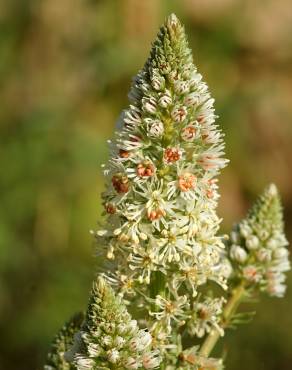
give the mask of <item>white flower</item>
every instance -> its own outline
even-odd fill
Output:
[[[198,293],[198,287],[206,283],[207,279],[206,275],[206,271],[208,271],[210,279],[212,272],[209,264],[205,264],[202,258],[200,258],[201,262],[200,264],[195,264],[193,258],[189,256],[184,256],[179,264],[180,268],[179,274],[175,274],[173,280],[179,284],[182,282],[184,282],[187,288],[191,288],[192,293],[192,297],[196,297]]]
[[[152,369],[156,368],[160,365],[161,361],[161,358],[158,351],[153,351],[143,355],[142,359],[142,363],[145,369]]]
[[[178,325],[182,325],[185,323],[185,319],[188,317],[184,309],[189,307],[187,296],[183,296],[175,297],[174,301],[167,299],[159,295],[157,295],[155,300],[155,304],[160,310],[156,312],[151,312],[151,315],[155,316],[156,319],[164,322],[167,330],[170,334],[171,330],[171,325],[172,319],[180,324]]]
[[[151,345],[152,341],[152,337],[150,333],[146,331],[140,330],[137,336],[130,341],[130,348],[134,351],[142,352],[144,350]]]
[[[214,150],[209,150],[200,155],[200,156],[197,161],[197,162],[203,169],[208,170],[216,170],[220,168],[222,168],[227,164],[226,159],[224,159],[220,157],[221,153]]]
[[[126,323],[120,323],[117,328],[118,333],[121,335],[125,334],[127,332],[128,328],[128,327]],[[136,323],[136,328],[137,326],[137,321]]]
[[[132,105],[131,105],[129,110],[126,110],[124,113],[124,117],[123,121],[127,124],[132,125],[139,125],[137,124],[141,123],[141,114],[140,110],[136,107]]]
[[[186,208],[185,213],[177,216],[177,222],[180,228],[186,228],[187,233],[189,238],[194,237],[197,233],[201,225],[200,224],[200,220],[201,222],[204,217],[204,209],[202,205],[203,204],[201,204],[195,200],[189,200],[191,201],[187,201],[185,206]]]
[[[117,139],[117,147],[126,151],[136,151],[142,148],[144,144],[141,139],[141,137],[131,134],[129,134],[127,139],[121,138]],[[107,175],[107,173],[104,174]]]
[[[269,272],[267,278],[267,286],[266,288],[268,293],[272,296],[279,297],[279,298],[283,297],[286,291],[286,285],[284,284],[285,280],[285,275],[281,273],[273,273]]]
[[[195,105],[199,103],[200,96],[197,92],[193,92],[189,94],[184,98],[184,104],[187,106],[191,106]]]
[[[179,230],[176,226],[172,226],[169,230],[163,230],[162,232],[163,238],[157,239],[156,242],[159,249],[159,260],[164,266],[174,261],[178,262],[183,254],[191,254],[193,249],[188,245],[186,240],[182,234],[182,230]]]
[[[222,327],[220,327],[219,323],[221,319],[222,307],[225,302],[225,298],[212,298],[208,297],[204,302],[200,302],[194,303],[193,309],[193,313],[192,318],[189,323],[189,330],[192,335],[197,335],[199,338],[204,336],[206,332],[209,333],[212,328],[216,328],[222,337],[224,335],[224,331]]]
[[[201,135],[204,142],[204,143],[209,144],[214,144],[220,142],[221,136],[222,134],[219,132],[213,129],[213,130],[208,129],[210,128],[206,128],[201,130]]]
[[[130,269],[134,270],[138,270],[138,275],[137,279],[141,284],[144,283],[149,284],[150,280],[151,272],[157,270],[157,259],[158,259],[154,251],[150,251],[150,252],[142,248],[138,248],[133,256],[132,253],[128,258],[128,259],[130,263],[129,265]]]
[[[175,180],[168,182],[167,195],[168,199],[171,199],[180,194],[180,197],[188,201],[193,200],[198,198],[198,185],[197,187],[198,180],[195,174],[194,175],[195,170],[191,167],[185,167],[178,164],[177,167],[177,177]]]
[[[219,266],[219,279],[221,276],[221,285],[225,291],[228,287],[226,283],[228,278],[230,277],[233,271],[233,269],[229,259],[225,258],[224,258],[220,261]]]
[[[175,206],[175,202],[167,199],[165,188],[165,184],[163,180],[159,180],[161,181],[155,183],[151,182],[143,184],[140,184],[139,189],[137,192],[143,199],[142,206],[138,209],[145,211],[148,220],[152,222],[153,225],[156,229],[161,230],[161,224],[166,228],[168,228],[166,217],[174,217],[175,213],[173,209]]]

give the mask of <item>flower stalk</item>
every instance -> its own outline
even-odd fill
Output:
[[[244,299],[246,293],[245,289],[244,284],[239,284],[233,291],[223,311],[222,316],[222,320],[220,325],[223,329],[227,328],[232,318],[236,312],[240,304]],[[211,353],[221,336],[219,331],[213,328],[203,343],[200,349],[199,353],[201,356],[208,357]]]

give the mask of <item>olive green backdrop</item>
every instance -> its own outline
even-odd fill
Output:
[[[57,330],[72,313],[85,307],[94,271],[94,245],[88,230],[95,227],[101,211],[99,194],[104,189],[100,166],[107,158],[106,140],[111,137],[119,112],[126,106],[131,77],[142,67],[159,26],[167,14],[174,11],[185,24],[196,63],[215,97],[219,123],[226,134],[227,154],[232,163],[223,172],[220,183],[222,195],[219,212],[224,219],[222,227],[225,232],[244,215],[249,204],[268,182],[273,181],[279,186],[284,199],[287,233],[291,241],[292,197],[291,183],[292,141],[292,12],[290,0],[181,0],[174,1],[142,0],[0,0],[0,332],[0,370],[40,369],[51,339]],[[227,334],[225,347],[227,370],[287,370],[292,368],[292,274],[286,299],[264,299],[257,306],[257,315],[253,323]]]

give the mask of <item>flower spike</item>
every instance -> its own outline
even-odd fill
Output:
[[[256,287],[272,296],[281,297],[284,295],[286,288],[285,283],[285,274],[290,268],[290,264],[288,259],[289,253],[287,247],[288,243],[284,234],[283,215],[282,208],[278,191],[275,185],[273,184],[267,187],[262,195],[248,213],[247,218],[236,225],[231,235],[230,256],[234,264],[234,276],[245,281],[247,285]]]
[[[130,105],[123,113],[119,123],[119,129],[114,140],[111,144],[111,158],[104,172],[107,182],[107,189],[103,195],[103,201],[107,217],[106,228],[97,232],[100,253],[112,261],[112,269],[115,273],[107,274],[107,279],[125,296],[139,296],[151,322],[152,305],[149,300],[168,294],[166,301],[185,301],[185,295],[174,297],[173,286],[186,290],[191,297],[196,295],[200,286],[211,279],[226,288],[226,266],[221,266],[221,256],[224,246],[220,237],[216,235],[220,222],[216,212],[218,198],[216,177],[228,161],[222,157],[224,148],[223,136],[215,123],[214,102],[194,64],[183,27],[176,16],[172,14],[161,28],[151,50],[149,58],[144,67],[135,78],[129,95]],[[171,332],[171,326],[179,322],[159,314],[166,334]],[[149,295],[149,284],[159,286],[158,281],[164,281],[163,292],[156,290]]]
[[[52,344],[51,349],[47,357],[47,361],[45,367],[44,365],[44,370],[72,370],[76,368],[64,358],[64,354],[70,349],[72,345],[74,340],[74,335],[80,330],[84,316],[81,312],[72,318],[69,322],[65,324],[58,334],[56,336]]]
[[[152,337],[148,331],[139,329],[136,320],[133,320],[122,302],[121,297],[117,297],[110,286],[109,286],[102,277],[98,277],[93,286],[84,323],[81,329],[75,336],[75,341],[71,349],[66,356],[72,361],[78,370],[93,369],[147,369],[152,369],[157,367],[160,362],[160,357],[157,350],[152,351]]]

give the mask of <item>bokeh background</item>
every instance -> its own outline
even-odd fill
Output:
[[[100,193],[104,186],[100,166],[108,157],[106,142],[112,135],[115,122],[121,110],[126,106],[131,77],[142,67],[159,26],[169,12],[175,12],[185,24],[196,62],[216,100],[216,109],[226,136],[227,154],[232,161],[222,174],[220,183],[222,194],[219,211],[224,220],[221,228],[226,231],[244,215],[250,203],[269,181],[273,181],[280,187],[285,208],[287,234],[291,241],[292,199],[291,181],[292,142],[292,0],[106,0],[0,0],[0,265],[0,370],[40,369],[50,342],[56,331],[71,314],[85,307],[94,271],[93,244],[89,231],[100,217]],[[257,306],[257,316],[253,323],[227,335],[227,370],[287,370],[292,368],[292,277],[290,273],[288,294],[285,299],[263,299]]]

